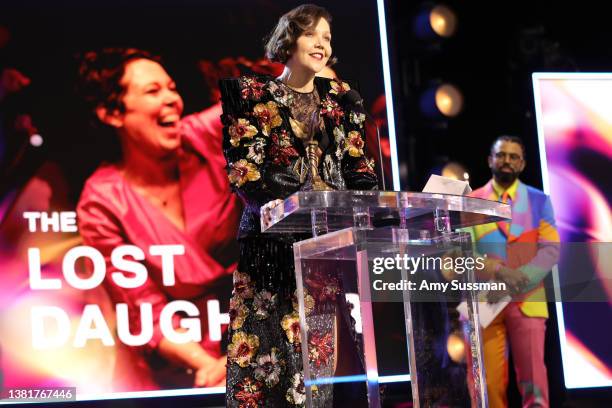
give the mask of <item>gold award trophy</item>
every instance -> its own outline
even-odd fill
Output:
[[[322,125],[318,111],[315,111],[308,126],[307,125],[292,118],[290,119],[290,123],[295,135],[303,141],[305,147],[312,184],[312,190],[317,191],[332,191],[333,189],[323,181],[318,171],[320,158],[322,156],[322,152],[318,145],[318,142],[315,138],[316,132]]]

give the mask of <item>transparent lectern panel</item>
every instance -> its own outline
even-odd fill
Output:
[[[296,274],[298,286],[298,307],[301,323],[301,342],[304,366],[304,381],[306,388],[307,406],[332,407],[335,391],[337,400],[340,392],[344,403],[362,405],[368,401],[365,380],[365,363],[363,359],[363,340],[360,327],[356,327],[356,321],[352,316],[355,300],[359,293],[356,267],[357,248],[354,244],[354,235],[352,230],[344,230],[294,244]]]
[[[410,285],[419,288],[423,281],[435,288],[450,283],[449,278],[464,283],[474,280],[473,272],[450,275],[435,263],[430,267],[424,263],[426,259],[441,259],[450,256],[470,257],[471,247],[468,234],[452,233],[430,239],[420,231],[391,228],[368,230],[349,228],[294,244],[300,318],[302,322],[302,346],[307,400],[315,406],[329,406],[340,383],[348,382],[352,388],[350,394],[355,404],[365,401],[372,407],[380,406],[378,363],[398,355],[397,350],[376,347],[376,328],[382,326],[375,321],[374,306],[391,302],[400,302],[404,308],[404,317],[383,320],[387,331],[395,325],[397,331],[406,333],[404,348],[408,349],[413,401],[421,406],[468,406],[472,397],[479,407],[482,401],[483,376],[478,325],[473,324],[477,316],[477,307],[471,290],[457,290],[453,293],[435,289],[410,290]],[[465,319],[460,317],[457,306],[467,299],[470,313]],[[420,259],[421,266],[412,267],[402,263]]]

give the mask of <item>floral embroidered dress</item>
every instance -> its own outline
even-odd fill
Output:
[[[274,199],[283,199],[296,191],[311,189],[310,178],[304,144],[300,138],[313,131],[321,149],[319,172],[324,182],[336,189],[368,190],[376,188],[377,181],[372,162],[364,156],[364,115],[345,106],[343,95],[351,88],[348,83],[315,77],[315,90],[311,93],[297,93],[270,76],[232,78],[220,81],[223,109],[224,152],[227,160],[230,184],[245,204],[240,227],[240,259],[238,269],[234,276],[234,290],[230,305],[227,388],[227,407],[278,407],[303,405],[305,401],[299,320],[295,295],[296,288],[292,245],[308,235],[264,234],[260,233],[260,206]],[[324,319],[319,319],[320,330],[311,336],[311,359],[322,370],[333,370],[333,344],[332,329],[333,315],[327,314]],[[333,281],[319,286],[321,290],[306,297],[309,312],[316,309],[321,296],[337,296],[339,289]],[[320,405],[329,405],[331,396],[322,391],[315,396]]]

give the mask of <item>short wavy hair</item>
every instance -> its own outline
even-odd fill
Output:
[[[115,129],[101,120],[96,113],[97,108],[103,107],[109,112],[125,112],[125,106],[123,102],[123,97],[126,91],[125,86],[120,83],[124,75],[126,67],[130,62],[141,59],[146,59],[161,63],[161,59],[157,56],[141,49],[117,47],[118,48],[106,48],[96,51],[89,51],[77,56],[79,58],[78,77],[76,88],[78,95],[85,103],[83,107],[87,111],[88,117],[90,142],[87,154],[91,163],[110,162],[117,162],[122,159],[123,153],[121,144]]]
[[[267,58],[274,62],[286,63],[296,45],[297,39],[306,31],[314,28],[321,18],[325,19],[331,27],[332,18],[331,15],[325,8],[312,4],[304,4],[293,9],[282,16],[273,30],[266,39],[265,52]],[[331,66],[337,62],[336,56],[331,56],[327,62],[327,66]]]
[[[127,64],[132,61],[140,59],[146,59],[161,63],[161,58],[147,51],[135,48],[105,48],[99,51],[90,51],[83,54],[80,59],[79,76],[77,91],[85,102],[92,113],[99,107],[104,107],[108,112],[117,111],[124,112],[124,106],[121,100],[125,90],[121,83]]]

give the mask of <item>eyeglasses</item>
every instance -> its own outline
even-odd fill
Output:
[[[500,161],[506,159],[504,158],[508,157],[510,162],[517,162],[521,160],[523,160],[522,159],[521,155],[513,153],[498,152],[494,154],[495,159]]]

